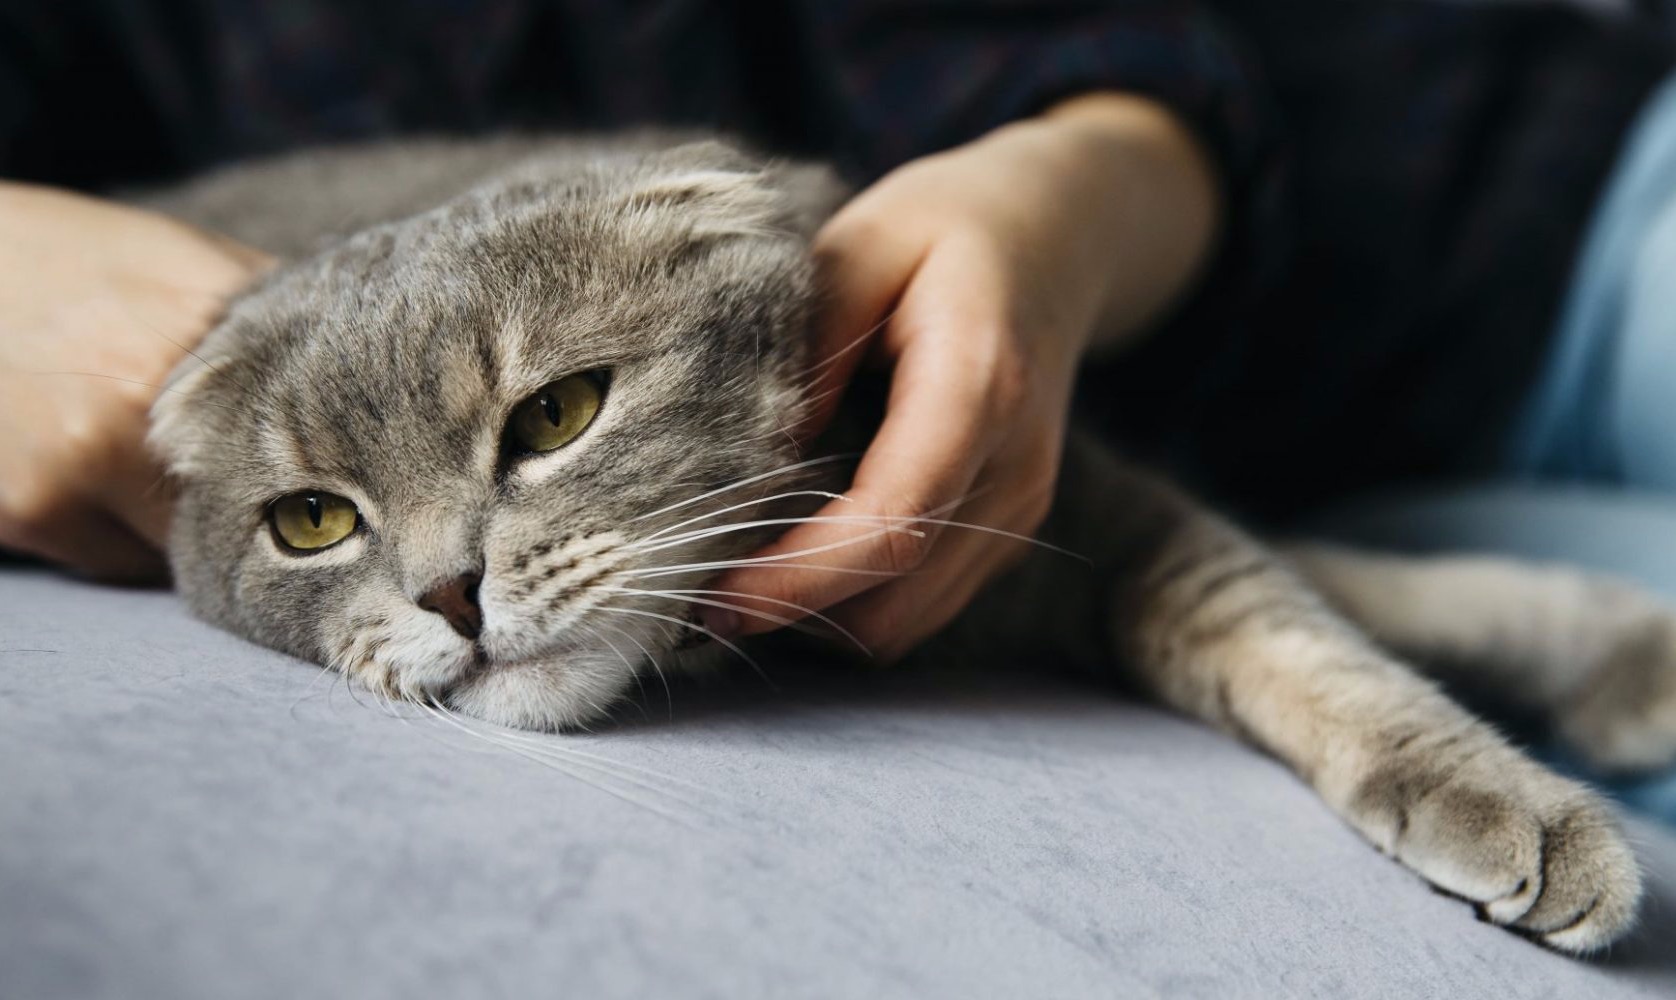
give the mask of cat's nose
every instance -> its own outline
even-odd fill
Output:
[[[481,574],[467,573],[449,580],[422,595],[417,602],[420,607],[443,616],[457,633],[465,638],[475,640],[482,630],[482,614],[479,602],[479,589],[481,582]]]

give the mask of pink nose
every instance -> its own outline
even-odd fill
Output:
[[[417,602],[420,607],[443,616],[457,633],[467,639],[476,639],[482,629],[482,614],[478,599],[481,574],[468,573],[449,580],[425,593]]]

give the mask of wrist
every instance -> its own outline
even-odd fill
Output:
[[[1087,255],[1103,286],[1099,312],[1089,336],[1095,347],[1121,345],[1155,324],[1189,289],[1213,250],[1222,207],[1218,180],[1211,158],[1188,126],[1172,110],[1148,98],[1112,93],[1094,93],[1074,97],[1055,105],[1032,122],[1053,133],[1065,182],[1078,196],[1069,200],[1077,214],[1076,229],[1084,235],[1077,252]]]

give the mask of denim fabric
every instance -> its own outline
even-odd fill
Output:
[[[1561,318],[1546,370],[1536,385],[1508,450],[1510,470],[1526,477],[1626,485],[1667,492],[1676,491],[1676,340],[1676,78],[1653,96],[1639,119],[1591,227]]]
[[[1345,510],[1307,528],[1311,533],[1379,548],[1418,552],[1484,552],[1575,565],[1635,581],[1676,604],[1676,500],[1663,494],[1598,488],[1534,489],[1512,486],[1385,498]],[[1591,773],[1574,757],[1536,732],[1516,734],[1552,764],[1603,787],[1633,809],[1676,828],[1676,770],[1626,778]]]

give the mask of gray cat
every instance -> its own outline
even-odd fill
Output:
[[[559,730],[602,717],[650,664],[684,668],[717,655],[693,623],[695,610],[720,598],[706,582],[817,507],[843,466],[798,456],[785,430],[805,414],[806,332],[816,297],[807,240],[843,194],[822,169],[762,162],[719,143],[507,139],[473,142],[426,141],[319,152],[236,168],[153,199],[155,206],[281,255],[287,262],[236,302],[156,402],[152,440],[180,485],[171,556],[179,588],[198,615],[249,638],[338,669],[372,689],[516,727]],[[1492,919],[1565,951],[1591,952],[1624,935],[1636,918],[1642,878],[1611,810],[1596,794],[1528,759],[1397,655],[1450,665],[1544,711],[1577,748],[1603,767],[1652,767],[1676,758],[1676,619],[1639,591],[1572,572],[1484,560],[1407,560],[1314,548],[1272,551],[1084,434],[1073,435],[1044,541],[1087,556],[1093,567],[1044,551],[989,588],[958,626],[966,649],[1039,651],[1129,678],[1166,704],[1210,723],[1285,761],[1369,842]]]

